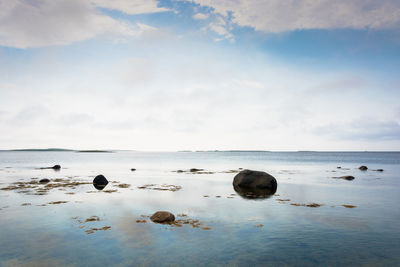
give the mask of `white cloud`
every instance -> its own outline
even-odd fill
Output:
[[[166,8],[158,7],[158,2],[154,0],[98,0],[91,0],[89,1],[99,7],[104,8],[116,10],[132,15],[161,12],[170,11]]]
[[[209,18],[209,14],[199,13],[195,13],[197,14],[193,15],[193,18],[196,19],[200,20],[204,20],[208,18]]]
[[[379,29],[399,27],[400,21],[400,1],[396,0],[288,0],[192,0],[200,5],[214,8],[216,12],[224,16],[228,16],[229,12],[232,12],[232,21],[240,26],[250,26],[259,31],[275,33],[303,29],[325,29],[344,28],[361,29],[366,28]]]
[[[204,31],[211,31],[215,33],[221,37],[217,38],[216,41],[220,41],[225,39],[233,42],[234,41],[234,37],[232,33],[230,33],[230,31],[232,27],[225,19],[225,18],[219,15],[218,15],[205,27],[201,29]]]
[[[35,2],[20,0],[0,0],[0,45],[20,48],[39,47],[57,45],[64,45],[92,38],[99,35],[118,36],[137,36],[150,29],[143,26],[143,24],[137,25],[133,25],[128,22],[120,21],[114,19],[100,12],[90,1],[68,0],[44,0]],[[97,7],[111,8],[120,10],[130,14],[156,12],[165,11],[161,8],[157,8],[155,1],[141,1],[137,2],[117,1],[110,2],[100,1],[95,1]]]

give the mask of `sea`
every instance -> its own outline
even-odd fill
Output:
[[[236,266],[400,266],[400,152],[306,152],[226,151],[198,152],[153,152],[117,151],[98,153],[70,151],[0,151],[0,266]],[[237,192],[232,184],[235,174],[244,169],[263,171],[275,177],[278,184],[277,191],[266,195]],[[167,211],[175,214],[176,224],[154,224],[149,216],[158,211]],[[110,182],[103,190],[97,190],[92,183],[94,177],[101,174]],[[61,166],[60,170],[44,169],[57,164]],[[365,172],[358,168],[363,165],[369,167]],[[353,180],[342,179],[343,176],[354,176]],[[50,179],[48,183],[40,183],[40,179]]]

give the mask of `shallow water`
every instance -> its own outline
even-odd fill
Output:
[[[20,190],[0,190],[0,266],[130,266],[134,265],[145,266],[163,265],[172,266],[295,266],[323,265],[394,266],[400,264],[400,210],[398,206],[400,199],[400,153],[376,153],[256,152],[178,152],[174,153],[122,152],[112,153],[36,152],[0,152],[0,188],[5,188],[16,182],[30,182],[34,178],[48,178],[53,182],[58,178],[90,183],[97,174],[104,174],[110,182],[103,191],[97,191],[92,184],[52,188],[42,194],[35,190],[46,185]],[[266,171],[277,178],[278,188],[275,195],[265,199],[246,199],[236,194],[232,186],[233,173],[225,173],[239,168],[256,169]],[[180,227],[152,223],[147,216],[159,210],[167,210],[175,214],[186,214],[187,218],[200,221],[201,225],[184,224]],[[202,168],[214,174],[175,173],[177,169],[186,170],[191,168]],[[176,191],[150,190],[172,184],[183,188]],[[55,164],[63,166],[60,171],[37,169]],[[353,181],[331,178],[344,175],[356,176]],[[295,206],[295,204],[318,203],[320,207]],[[357,169],[361,165],[367,165],[370,169],[364,172]],[[118,184],[130,184],[129,188],[120,188]],[[96,220],[84,222],[92,216],[99,216]],[[67,201],[59,204],[48,204],[56,201]],[[150,188],[137,188],[153,183]],[[371,171],[382,167],[383,172]],[[348,208],[341,205],[351,205],[356,207]],[[147,220],[141,224],[135,220]]]

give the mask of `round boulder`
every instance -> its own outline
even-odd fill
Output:
[[[175,220],[175,216],[171,213],[167,211],[158,211],[155,213],[150,217],[151,221],[155,222],[156,223],[165,223],[174,222]]]
[[[105,189],[103,188],[108,184],[108,180],[102,175],[98,175],[94,178],[93,183],[94,187],[99,190]]]
[[[276,190],[277,188],[277,182],[275,178],[267,173],[266,172],[249,170],[244,170],[240,172],[234,177],[233,184],[235,186],[245,188],[254,188]]]
[[[243,170],[234,177],[233,184],[234,190],[241,196],[245,198],[255,199],[260,198],[267,198],[275,193],[277,189],[277,183],[276,179],[272,176],[265,172],[249,170]]]
[[[45,184],[50,182],[50,180],[46,178],[42,179],[38,182],[40,183]]]

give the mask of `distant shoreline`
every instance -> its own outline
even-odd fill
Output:
[[[0,152],[64,152],[87,153],[107,153],[126,152],[130,152],[167,153],[228,153],[286,153],[400,153],[400,151],[313,151],[309,150],[289,151],[282,151],[260,150],[190,150],[168,151],[149,151],[127,150],[112,149],[110,150],[79,150],[59,148],[35,149],[23,148],[25,149],[6,149],[0,150]]]

